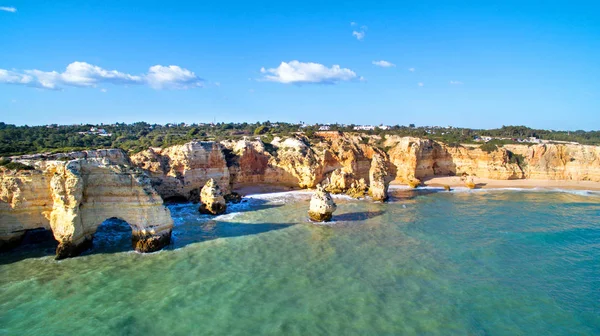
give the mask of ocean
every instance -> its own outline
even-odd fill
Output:
[[[307,217],[310,192],[291,192],[248,196],[243,203],[230,206],[226,214],[216,217],[198,214],[196,204],[168,205],[175,220],[172,246],[159,252],[144,255],[131,250],[131,230],[125,222],[109,219],[99,228],[93,249],[76,258],[54,261],[52,242],[32,243],[0,255],[0,335],[600,335],[600,192],[535,190],[457,190],[449,192],[433,188],[418,191],[392,189],[390,202],[380,203],[335,196],[338,207],[330,224],[312,224]]]

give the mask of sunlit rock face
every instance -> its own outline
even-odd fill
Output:
[[[388,152],[391,162],[396,168],[395,181],[409,184],[413,180],[436,176],[460,175],[465,174],[486,178],[507,180],[508,179],[518,179],[523,177],[522,169],[517,162],[511,162],[510,155],[506,149],[502,148],[489,153],[481,150],[476,146],[451,146],[431,140],[411,137],[388,136],[384,145],[391,149]]]
[[[369,193],[373,200],[378,201],[383,201],[387,200],[388,196],[388,190],[391,179],[388,173],[387,164],[382,155],[376,154],[373,157],[369,174],[370,182]]]
[[[161,198],[151,185],[150,180],[144,172],[129,165],[129,160],[123,152],[118,150],[109,151],[90,151],[73,153],[69,156],[61,156],[61,161],[53,157],[43,160],[31,158],[19,162],[33,166],[35,170],[14,172],[4,169],[0,169],[0,240],[4,244],[17,243],[27,230],[42,228],[52,230],[53,236],[59,243],[56,255],[57,259],[75,256],[90,247],[97,227],[106,219],[116,217],[125,221],[132,227],[133,247],[140,252],[150,252],[158,250],[169,243],[173,222],[168,209],[164,206]]]
[[[317,185],[317,189],[313,195],[310,201],[309,214],[310,219],[316,222],[327,222],[331,220],[333,213],[337,207],[331,196],[321,185]]]
[[[600,181],[600,146],[577,145],[571,144],[540,144],[532,146],[516,145],[505,145],[506,148],[516,154],[523,155],[526,161],[524,168],[524,177],[530,179],[559,180],[588,181]]]
[[[207,214],[218,215],[224,213],[226,210],[226,202],[220,189],[214,179],[210,179],[204,186],[201,191],[200,198],[201,204],[199,208],[200,213]]]
[[[200,190],[209,179],[213,179],[218,182],[225,192],[229,192],[230,177],[226,159],[221,145],[217,142],[193,141],[185,144],[173,146],[166,148],[151,148],[131,156],[131,160],[134,165],[145,170],[151,178],[153,186],[163,199],[179,199],[198,202]]]

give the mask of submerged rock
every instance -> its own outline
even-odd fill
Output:
[[[236,204],[240,203],[242,201],[242,197],[239,193],[235,192],[231,192],[231,193],[225,195],[224,198],[227,203],[231,203]]]
[[[313,195],[310,202],[309,212],[308,213],[311,220],[318,222],[326,222],[331,220],[333,212],[335,211],[337,207],[333,200],[331,196],[321,185],[317,185],[317,190]]]
[[[208,214],[217,215],[224,213],[226,210],[226,202],[220,189],[215,180],[211,178],[205,185],[202,189],[200,194],[200,198],[201,204],[199,208],[199,211],[204,214]]]

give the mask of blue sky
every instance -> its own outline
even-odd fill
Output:
[[[16,124],[146,122],[273,121],[324,123],[448,125],[479,128],[519,125],[555,129],[600,130],[600,1],[376,1],[306,1],[298,2],[272,1],[64,1],[0,0],[0,121]]]

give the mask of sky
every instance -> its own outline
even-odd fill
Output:
[[[60,1],[0,0],[0,122],[22,125],[132,122],[173,123],[282,121],[286,122],[447,126],[487,128],[515,125],[561,130],[600,130],[600,1],[505,0],[471,1],[226,1]]]

